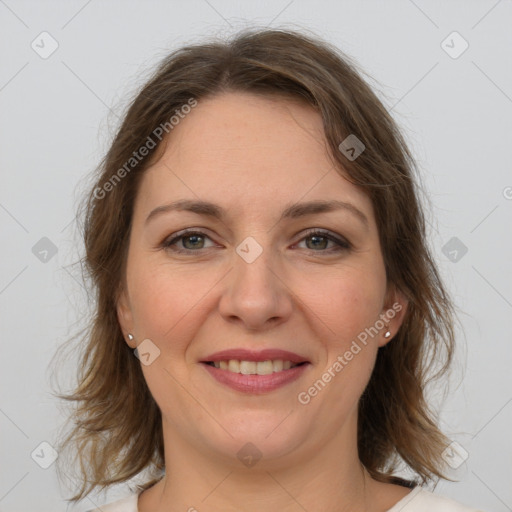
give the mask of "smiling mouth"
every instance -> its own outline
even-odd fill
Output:
[[[236,373],[246,375],[267,375],[291,369],[308,363],[306,361],[298,363],[294,363],[288,360],[270,360],[255,362],[257,361],[232,360],[214,361],[205,361],[202,363],[231,373]]]

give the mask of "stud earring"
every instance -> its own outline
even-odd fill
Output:
[[[389,330],[384,334],[384,338],[388,339],[391,335],[391,332]]]
[[[128,333],[127,336],[129,341],[132,341],[134,338],[134,336],[130,333]]]

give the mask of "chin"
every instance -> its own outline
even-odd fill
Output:
[[[229,418],[216,418],[225,427],[229,434],[219,426],[213,429],[209,429],[207,433],[211,436],[205,439],[205,443],[210,445],[211,449],[216,451],[227,459],[238,459],[237,466],[241,462],[249,467],[257,462],[259,468],[269,469],[278,465],[280,460],[288,456],[302,446],[310,436],[303,420],[299,425],[298,416],[288,411],[270,412],[254,411],[246,413],[242,416],[233,416]],[[212,435],[215,431],[215,441]]]

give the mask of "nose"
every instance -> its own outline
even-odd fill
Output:
[[[282,268],[276,257],[271,257],[269,249],[265,249],[257,259],[249,263],[237,254],[234,255],[234,267],[227,275],[223,292],[219,305],[220,314],[229,322],[238,323],[247,330],[265,330],[285,322],[291,315],[293,304],[293,297]]]

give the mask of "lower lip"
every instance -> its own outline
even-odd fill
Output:
[[[210,374],[214,378],[219,382],[240,392],[251,394],[259,394],[269,392],[279,388],[298,379],[304,372],[310,363],[307,363],[285,370],[267,375],[246,375],[225,370],[204,363],[200,363]]]

